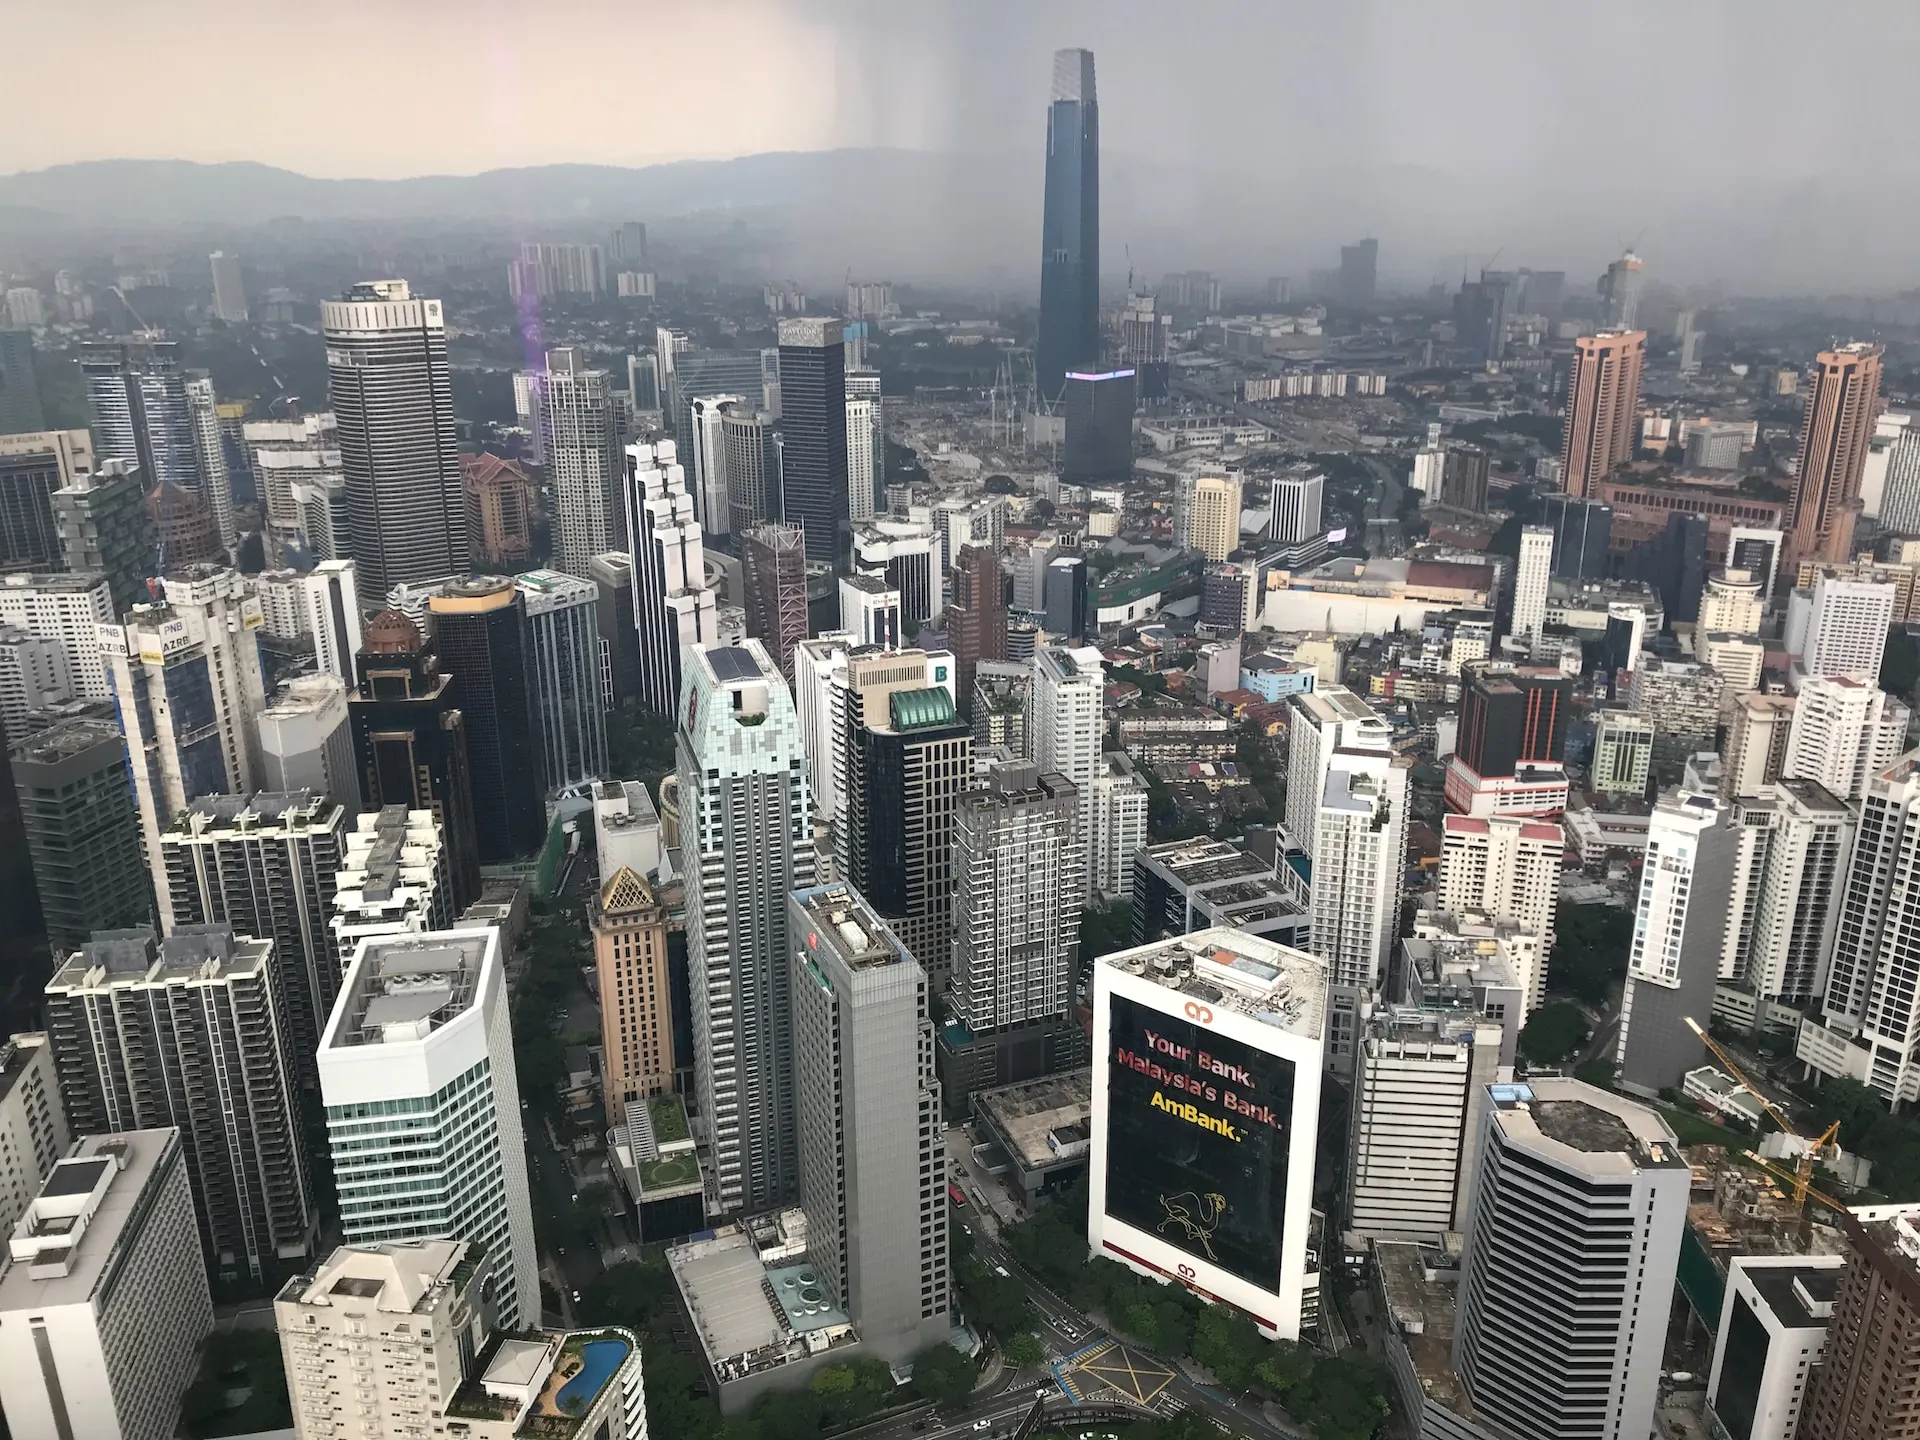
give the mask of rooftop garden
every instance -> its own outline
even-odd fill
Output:
[[[669,1094],[651,1097],[648,1101],[648,1112],[656,1143],[662,1147],[690,1140],[690,1133],[684,1105],[678,1097]]]
[[[651,1161],[642,1161],[636,1166],[644,1191],[658,1191],[699,1182],[700,1175],[697,1157],[692,1150],[680,1150]]]

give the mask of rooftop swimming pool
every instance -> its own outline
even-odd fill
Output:
[[[556,1397],[556,1404],[563,1414],[577,1416],[587,1411],[612,1375],[618,1370],[628,1355],[629,1347],[625,1341],[617,1339],[602,1339],[586,1342],[581,1355],[582,1368],[561,1389]]]

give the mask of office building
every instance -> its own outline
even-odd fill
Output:
[[[1223,563],[1240,545],[1242,489],[1240,479],[1225,475],[1182,476],[1179,485],[1180,514],[1177,524],[1177,541],[1185,548],[1201,551],[1212,563]]]
[[[952,845],[957,803],[972,773],[972,731],[957,715],[950,690],[904,674],[916,667],[903,655],[903,664],[889,665],[886,679],[852,676],[846,719],[846,783],[836,833],[836,868],[890,924],[912,952],[926,956],[925,970],[936,987],[944,989],[951,968],[955,898]]]
[[[1513,306],[1517,277],[1514,273],[1483,268],[1477,281],[1464,281],[1454,299],[1453,316],[1457,342],[1467,363],[1477,366],[1496,365],[1505,358],[1508,322]]]
[[[1556,579],[1603,580],[1608,576],[1614,507],[1601,501],[1581,499],[1561,492],[1542,495],[1543,522],[1553,530],[1552,577]]]
[[[152,912],[151,882],[143,854],[124,742],[117,726],[105,720],[71,719],[34,733],[11,747],[11,769],[48,939],[56,955],[76,950],[92,933],[150,923]]]
[[[53,1167],[9,1239],[11,1265],[0,1278],[0,1402],[15,1440],[170,1440],[176,1433],[182,1391],[195,1370],[199,1348],[213,1329],[212,1299],[196,1241],[194,1204],[180,1130],[160,1129],[90,1134]]]
[[[1490,470],[1490,456],[1484,448],[1465,444],[1454,444],[1447,447],[1442,469],[1440,503],[1480,515],[1487,511]]]
[[[639,663],[639,708],[654,715],[673,715],[681,693],[683,658],[689,647],[717,642],[717,600],[706,582],[703,541],[673,442],[635,443],[626,448],[626,509],[630,532],[629,552],[633,558],[633,596]]]
[[[844,348],[841,321],[830,318],[782,318],[778,325],[781,429],[783,440],[780,464],[783,519],[805,529],[807,560],[842,566],[845,562],[851,513],[848,501],[848,448]]]
[[[1449,814],[1443,818],[1442,847],[1435,894],[1437,908],[1457,915],[1472,912],[1524,927],[1543,938],[1548,950],[1552,943],[1565,838],[1561,826],[1533,819],[1506,816],[1478,817]],[[1528,1012],[1538,1007],[1544,997],[1545,977],[1543,965],[1536,972],[1522,975]]]
[[[763,521],[739,531],[748,637],[760,640],[781,673],[792,681],[795,650],[808,634],[805,536],[798,525]]]
[[[1854,555],[1853,535],[1863,471],[1879,413],[1883,349],[1877,344],[1857,342],[1820,352],[1809,374],[1810,390],[1804,405],[1787,529],[1788,557],[1838,563]]]
[[[54,495],[84,475],[92,476],[94,464],[91,438],[86,430],[62,430],[0,435],[0,571],[51,571],[64,564],[64,552],[55,513]]]
[[[1543,1078],[1521,1086],[1495,1086],[1476,1148],[1478,1170],[1460,1277],[1452,1363],[1475,1417],[1509,1434],[1544,1437],[1637,1436],[1652,1432],[1667,1325],[1692,1174],[1677,1139],[1659,1115],[1635,1103],[1571,1079]]]
[[[956,693],[963,713],[971,716],[975,683],[980,664],[1007,660],[1008,614],[1006,599],[1006,577],[995,550],[979,543],[960,547],[953,566],[953,597],[947,608],[947,632],[955,658]]]
[[[418,626],[399,611],[386,610],[371,619],[359,663],[360,687],[348,704],[362,804],[369,811],[389,807],[430,812],[445,839],[457,908],[478,899],[480,880],[472,785],[467,747],[467,716],[458,702],[454,681],[427,645]]]
[[[939,615],[945,606],[939,537],[930,523],[883,516],[855,527],[852,539],[852,565],[855,572],[879,577],[900,594],[903,621],[913,626]]]
[[[147,581],[158,572],[157,541],[146,503],[143,472],[129,463],[107,459],[91,474],[76,474],[71,483],[55,493],[53,503],[67,570],[74,574],[103,574],[109,584],[115,618],[148,596]]]
[[[1539,639],[1545,622],[1548,585],[1552,570],[1554,531],[1545,526],[1525,526],[1521,531],[1510,634],[1517,640],[1530,645]]]
[[[1589,774],[1591,786],[1598,792],[1645,796],[1650,775],[1651,757],[1655,726],[1652,720],[1623,710],[1605,709],[1596,716],[1593,758]],[[1734,790],[1728,793],[1738,794],[1751,792]]]
[[[1794,699],[1785,746],[1778,772],[1779,778],[1813,780],[1843,800],[1858,801],[1864,796],[1873,776],[1891,766],[1905,748],[1911,709],[1870,682],[1849,677],[1807,681]]]
[[[516,570],[533,554],[533,516],[537,506],[537,486],[520,464],[488,454],[461,456],[463,494],[467,510],[473,564],[509,571]],[[624,528],[620,533],[620,543],[625,543]]]
[[[1076,369],[1067,371],[1060,403],[1064,414],[1064,448],[1062,456],[1062,479],[1071,484],[1102,485],[1128,481],[1132,473],[1136,375],[1130,370],[1099,371]]]
[[[1895,600],[1894,585],[1849,579],[1824,571],[1817,576],[1799,655],[1803,672],[1812,677],[1851,676],[1870,686],[1877,685]]]
[[[601,886],[590,920],[601,1010],[602,1092],[608,1116],[623,1115],[629,1102],[673,1091],[675,1063],[668,957],[668,913],[644,875],[624,865],[612,870]]]
[[[546,351],[544,373],[539,388],[539,420],[545,462],[554,491],[553,568],[586,579],[589,559],[626,542],[626,526],[622,511],[624,463],[629,411],[615,390],[609,371],[589,368],[584,355],[571,346]]]
[[[148,494],[146,502],[150,523],[154,532],[160,573],[181,565],[225,563],[226,558],[219,541],[218,528],[211,511],[200,493],[167,483],[156,488]]]
[[[1059,554],[1045,566],[1043,604],[1041,617],[1046,633],[1057,640],[1076,643],[1084,639],[1089,627],[1088,569],[1084,557],[1076,554]]]
[[[10,1234],[71,1142],[48,1037],[44,1032],[15,1034],[0,1042],[0,1228]]]
[[[216,394],[211,379],[199,378],[185,382],[186,408],[193,431],[199,487],[196,494],[212,521],[221,554],[226,557],[235,556],[239,535]],[[170,564],[173,551],[169,549]]]
[[[1709,572],[1699,606],[1695,634],[1722,632],[1739,635],[1758,635],[1765,615],[1766,604],[1759,578],[1744,569],[1729,567]]]
[[[1704,1412],[1709,1434],[1724,1434],[1744,1440],[1795,1440],[1812,1373],[1822,1365],[1836,1299],[1848,1261],[1841,1255],[1735,1255],[1728,1260],[1724,1300],[1718,1316]]]
[[[537,719],[546,789],[550,792],[578,790],[607,771],[600,627],[597,614],[599,591],[593,582],[550,569],[522,573],[514,582],[525,608],[528,674],[532,702]]]
[[[821,817],[830,823],[837,812],[839,789],[835,776],[836,760],[844,751],[846,676],[848,652],[865,644],[852,631],[826,631],[803,642],[795,651],[793,686],[796,720],[805,756],[812,802]]]
[[[360,779],[355,753],[347,688],[334,676],[308,674],[286,679],[258,717],[259,783],[270,792],[309,790],[336,798],[351,815],[360,809]]]
[[[661,819],[645,784],[637,781],[604,781],[595,787],[593,818],[598,873],[604,884],[622,866],[645,878],[657,872],[665,855]]]
[[[407,936],[451,928],[457,915],[452,860],[441,830],[428,810],[408,810],[396,804],[355,816],[347,834],[326,926],[332,941],[335,973],[344,975],[362,940],[371,937]]]
[[[480,1271],[495,1287],[498,1321],[503,1329],[531,1328],[541,1311],[520,1105],[499,929],[481,928],[362,940],[322,1037],[318,1066],[344,1239],[350,1244],[454,1236],[483,1248]]]
[[[330,406],[338,423],[338,447],[346,481],[351,551],[363,587],[371,595],[382,595],[394,586],[468,573],[472,566],[464,480],[459,454],[442,301],[414,297],[404,280],[381,280],[353,285],[341,299],[322,302],[320,319],[328,356]]]
[[[106,578],[97,572],[81,574],[22,572],[0,575],[0,625],[59,643],[65,653],[67,674],[76,699],[106,699],[111,693],[98,632],[100,625],[112,625],[118,617]]]
[[[640,686],[638,639],[635,618],[632,556],[623,551],[610,551],[590,558],[587,574],[597,588],[596,619],[605,666],[602,702],[608,709],[626,706],[637,698]]]
[[[1326,794],[1326,778],[1336,752],[1349,751],[1382,755],[1391,753],[1392,734],[1387,722],[1354,693],[1335,684],[1287,697],[1289,749],[1285,829],[1311,859],[1314,854],[1320,804]]]
[[[1439,1236],[1467,1228],[1477,1155],[1473,1144],[1484,1122],[1488,1086],[1501,1079],[1503,1027],[1471,1005],[1448,1006],[1438,1001],[1429,1006],[1378,1005],[1361,1033],[1352,1094],[1348,1154],[1348,1229],[1369,1239]]]
[[[1311,876],[1311,950],[1325,962],[1330,983],[1338,987],[1376,988],[1384,981],[1399,923],[1404,883],[1407,810],[1411,760],[1406,757],[1336,753],[1329,765],[1318,810]],[[1328,1035],[1330,1056],[1337,1039]]]
[[[29,329],[0,328],[0,435],[42,431],[45,421],[35,368],[33,337]]]
[[[1858,824],[1853,809],[1824,787],[1810,780],[1788,779],[1732,801],[1732,819],[1739,841],[1721,979],[1734,981],[1765,1002],[1803,1010],[1826,991],[1827,957],[1832,953],[1840,917],[1840,900]]]
[[[172,485],[197,492],[202,482],[186,391],[186,373],[176,343],[156,338],[82,342],[78,361],[87,395],[95,452],[101,461],[117,460],[137,469],[149,487]]]
[[[534,692],[536,672],[526,601],[515,581],[500,577],[480,577],[448,584],[428,601],[437,653],[449,676],[463,718],[474,837],[480,864],[495,864],[529,855],[541,847],[547,827],[543,798],[544,754]]]
[[[1270,517],[1267,534],[1282,545],[1300,544],[1321,534],[1325,477],[1319,469],[1307,463],[1298,463],[1288,467],[1271,478],[1268,494]]]
[[[1339,291],[1342,304],[1365,307],[1374,304],[1378,249],[1378,240],[1370,237],[1340,248]]]
[[[1035,653],[1032,693],[1031,757],[1043,772],[1062,775],[1080,798],[1081,835],[1088,837],[1086,886],[1091,889],[1100,846],[1094,827],[1094,808],[1104,748],[1104,661],[1096,648],[1049,645]]]
[[[1463,690],[1458,737],[1448,776],[1449,804],[1463,811],[1469,808],[1461,796],[1460,783],[1473,790],[1482,781],[1516,776],[1531,765],[1557,765],[1565,759],[1565,737],[1571,709],[1573,681],[1556,667],[1518,666],[1498,661],[1472,661],[1462,665]]]
[[[163,941],[145,927],[98,934],[61,964],[45,988],[46,1017],[66,1116],[76,1135],[177,1126],[184,1151],[208,1274],[259,1283],[281,1262],[307,1255],[319,1219],[300,1131],[298,1088],[273,941],[237,935],[228,925],[178,924]]]
[[[1616,467],[1633,457],[1637,437],[1639,396],[1646,337],[1642,330],[1616,329],[1577,339],[1569,373],[1561,452],[1563,490],[1576,498],[1600,498],[1599,486]]]
[[[213,312],[216,318],[229,325],[245,324],[248,319],[247,293],[239,255],[216,251],[209,256],[213,293]]]
[[[1644,282],[1644,260],[1630,251],[1611,263],[1596,285],[1602,322],[1611,328],[1632,329],[1637,319],[1639,301]]]
[[[678,775],[683,873],[689,877],[687,930],[700,1136],[712,1154],[710,1202],[719,1210],[754,1212],[789,1202],[796,1192],[791,1009],[784,978],[791,962],[787,896],[813,884],[815,871],[807,766],[798,722],[785,683],[758,641],[736,646],[700,646],[689,652],[685,699],[675,709],[680,718]]]
[[[277,1008],[288,1039],[291,1078],[308,1087],[314,1082],[313,1055],[339,985],[340,967],[327,923],[343,858],[349,817],[344,807],[328,795],[306,792],[196,797],[162,834],[161,844],[169,885],[168,901],[174,924],[227,925],[241,935],[273,942],[272,963],[278,969]]]
[[[1831,1313],[1826,1319],[1824,1351],[1808,1376],[1797,1435],[1809,1440],[1891,1440],[1911,1425],[1911,1399],[1920,1378],[1920,1361],[1911,1339],[1916,1318],[1916,1254],[1920,1252],[1920,1215],[1911,1204],[1864,1208],[1838,1217],[1849,1248],[1846,1263],[1831,1291]],[[1789,1371],[1796,1380],[1807,1370],[1807,1360],[1799,1359]]]
[[[1280,944],[1310,950],[1311,924],[1305,898],[1293,876],[1283,882],[1271,856],[1262,858],[1229,841],[1198,838],[1140,847],[1132,856],[1130,937],[1137,944],[1223,925]]]
[[[1725,947],[1739,838],[1733,826],[1733,808],[1710,795],[1682,790],[1662,794],[1650,819],[1615,1057],[1621,1089],[1651,1098],[1666,1089],[1679,1090],[1687,1072],[1706,1062],[1705,1046],[1687,1022],[1710,1010]]]
[[[901,593],[878,575],[856,574],[839,578],[839,629],[852,637],[851,644],[857,648],[874,647],[886,650],[896,650],[902,647]]]
[[[1304,1298],[1319,1285],[1308,1255],[1327,990],[1325,967],[1313,956],[1223,927],[1106,955],[1093,965],[1089,1245],[1093,1251],[1154,1279],[1190,1286],[1245,1313],[1270,1338],[1297,1339]]]
[[[794,1117],[797,1134],[799,1204],[807,1220],[807,1258],[829,1300],[845,1312],[868,1352],[896,1364],[947,1338],[952,1330],[940,1086],[934,1072],[928,976],[913,954],[856,891],[845,884],[797,889],[788,900],[794,1064]]]
[[[742,404],[727,407],[720,416],[721,439],[724,449],[729,533],[737,535],[763,521],[777,521],[781,515],[781,444],[775,433],[775,420],[771,412]],[[849,468],[853,466],[853,434],[850,408],[849,413]]]
[[[1099,124],[1093,53],[1071,48],[1055,52],[1048,115],[1043,217],[1040,320],[1035,363],[1041,401],[1051,404],[1061,396],[1067,373],[1097,361],[1101,351],[1099,294],[1100,248]]]
[[[1035,1078],[1083,1063],[1083,1039],[1072,1016],[1082,898],[1076,882],[1085,869],[1078,797],[1067,780],[1021,761],[988,764],[981,784],[960,796],[953,823],[954,934],[947,1018],[937,1037],[942,1089],[949,1114],[967,1114],[968,1097],[977,1091]]]
[[[231,570],[205,567],[165,578],[165,603],[133,606],[122,625],[100,628],[100,640],[132,763],[134,793],[163,929],[172,927],[168,881],[161,848],[161,833],[197,795],[250,793],[255,788],[258,762],[257,716],[265,707],[256,631],[261,623],[260,605],[249,584]]]

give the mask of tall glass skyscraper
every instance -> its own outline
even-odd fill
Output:
[[[1048,129],[1043,222],[1043,254],[1036,377],[1042,398],[1050,402],[1060,397],[1068,370],[1095,367],[1100,357],[1099,298],[1099,175],[1098,118],[1093,52],[1087,50],[1068,49],[1055,52]]]
[[[784,520],[804,526],[807,560],[845,568],[850,526],[843,334],[839,319],[795,318],[780,320],[778,333],[783,449],[780,469]]]

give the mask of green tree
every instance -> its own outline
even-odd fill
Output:
[[[1314,1356],[1295,1343],[1282,1341],[1272,1345],[1272,1353],[1259,1362],[1255,1370],[1256,1378],[1276,1395],[1284,1407],[1293,1396],[1311,1382],[1314,1369]]]
[[[954,1406],[964,1401],[971,1393],[977,1376],[972,1361],[947,1344],[937,1343],[921,1351],[914,1357],[912,1387],[915,1394],[939,1406]]]
[[[1144,1302],[1137,1302],[1127,1306],[1117,1320],[1118,1326],[1143,1346],[1151,1350],[1159,1348],[1161,1339],[1159,1326],[1154,1307]]]
[[[1105,906],[1089,904],[1082,911],[1080,927],[1080,964],[1086,966],[1106,955],[1131,945],[1131,906],[1123,902]]]
[[[828,1365],[815,1374],[809,1382],[808,1388],[817,1394],[838,1394],[852,1392],[855,1382],[852,1370],[844,1365]]]
[[[1234,1392],[1244,1391],[1254,1379],[1257,1365],[1265,1357],[1268,1346],[1249,1317],[1226,1306],[1208,1306],[1201,1310],[1194,1327],[1192,1346],[1193,1359],[1213,1373],[1223,1387]]]
[[[1535,1065],[1548,1066],[1559,1065],[1588,1037],[1589,1029],[1584,1015],[1576,1006],[1563,1002],[1544,1005],[1529,1018],[1519,1037],[1519,1049],[1523,1056]]]
[[[1031,1333],[1021,1332],[1008,1337],[1002,1346],[1006,1360],[1017,1366],[1028,1367],[1042,1364],[1045,1358],[1045,1352],[1038,1338]]]
[[[1606,1003],[1612,988],[1624,979],[1633,921],[1629,911],[1604,905],[1561,905],[1556,918],[1554,950],[1548,965],[1547,991],[1570,996],[1593,1006]]]
[[[1288,1408],[1295,1418],[1313,1427],[1320,1440],[1371,1440],[1382,1432],[1391,1416],[1387,1376],[1383,1367],[1363,1351],[1350,1349],[1336,1356],[1321,1357],[1316,1361],[1307,1395]]]

